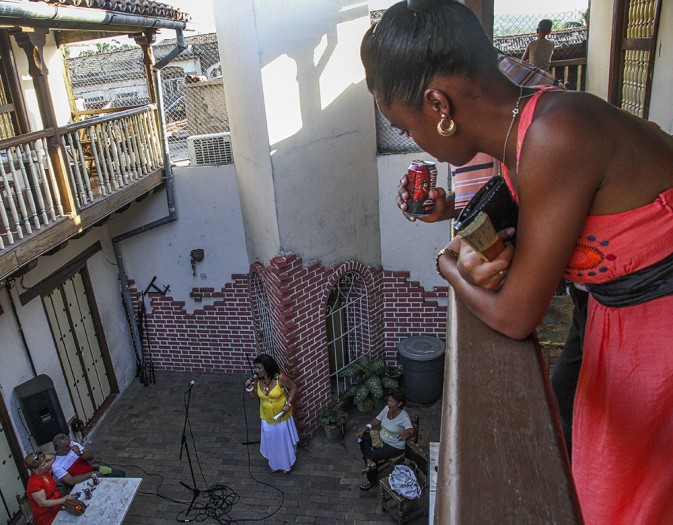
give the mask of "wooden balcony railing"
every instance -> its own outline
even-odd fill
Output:
[[[532,340],[516,341],[503,336],[486,327],[451,293],[447,326],[447,347],[438,476],[434,520],[437,525],[463,525],[491,523],[506,524],[581,524],[582,520],[555,412],[549,383],[540,352]]]
[[[0,142],[0,194],[2,201],[0,208],[0,219],[2,223],[2,231],[0,235],[0,249],[12,244],[46,225],[64,215],[54,169],[47,151],[46,132],[42,131]]]
[[[0,141],[0,279],[22,265],[61,243],[84,229],[93,225],[162,183],[163,158],[158,128],[157,111],[155,105],[146,105],[84,120],[56,129],[49,129]],[[5,256],[20,243],[26,243],[40,231],[42,241],[36,246],[15,251],[11,260]],[[59,162],[55,162],[53,153],[60,148]],[[50,230],[51,236],[45,240],[45,230]]]
[[[93,203],[96,198],[103,197],[126,186],[161,166],[162,160],[154,106],[145,106],[93,118],[65,126],[61,131],[61,145],[66,152],[68,161],[66,165],[70,184],[79,209]]]
[[[561,60],[553,60],[551,64],[551,73],[558,79],[562,81],[567,88],[576,91],[585,91],[586,79],[587,60],[585,56],[584,58]]]

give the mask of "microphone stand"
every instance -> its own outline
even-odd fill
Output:
[[[192,492],[192,499],[184,516],[188,516],[194,505],[196,499],[202,492],[197,487],[193,466],[186,437],[186,433],[189,417],[189,409],[191,397],[191,392],[194,382],[192,381],[184,395],[185,397],[185,410],[183,428],[181,439],[181,445],[179,459],[180,461],[182,459],[183,449],[185,452],[187,457],[192,483],[192,487],[180,480],[180,484]],[[179,520],[177,521],[187,522],[191,520],[185,518],[184,520]],[[203,491],[204,493],[210,491]]]

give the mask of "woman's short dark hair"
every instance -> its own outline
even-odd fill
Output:
[[[267,354],[259,354],[253,361],[253,363],[260,363],[264,368],[266,372],[268,377],[274,377],[280,373],[280,369],[274,358]]]
[[[497,54],[479,20],[469,8],[454,0],[430,0],[422,2],[423,9],[410,10],[405,0],[387,9],[379,22],[367,31],[361,45],[361,58],[365,68],[368,89],[378,95],[384,104],[398,103],[414,109],[420,109],[426,87],[435,76],[461,74],[475,79],[492,75],[498,71]]]
[[[400,404],[401,407],[404,407],[406,404],[406,396],[404,392],[402,390],[398,389],[392,389],[387,392],[387,396],[385,397],[391,397]]]

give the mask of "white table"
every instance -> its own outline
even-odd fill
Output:
[[[52,525],[70,524],[87,525],[121,525],[132,503],[143,478],[110,478],[100,477],[100,482],[92,492],[92,499],[86,500],[83,490],[92,481],[88,480],[78,484],[73,488],[72,493],[81,492],[79,499],[87,505],[85,513],[80,516],[75,516],[63,510],[58,513]]]

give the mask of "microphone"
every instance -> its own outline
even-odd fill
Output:
[[[189,392],[195,384],[195,381],[193,380],[191,381],[190,381],[189,385],[185,393]]]
[[[249,381],[254,381],[259,379],[259,377],[257,373],[255,372],[253,372],[253,374]],[[251,385],[245,387],[245,389],[247,392],[251,392],[255,389],[254,388],[253,384],[249,384]]]

